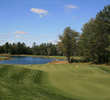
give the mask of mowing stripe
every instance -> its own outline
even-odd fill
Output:
[[[37,74],[36,74],[34,79],[34,83],[38,85],[41,85],[42,83],[43,71],[37,70]]]
[[[47,72],[42,72],[44,71],[38,70],[28,69],[14,66],[10,65],[0,65],[0,100],[75,100],[77,99],[73,99],[69,97],[66,97],[53,91],[50,90],[52,89],[48,89],[46,85],[48,84],[48,85],[51,83],[48,83],[48,77],[46,76],[47,79],[45,81],[45,73],[47,74]]]

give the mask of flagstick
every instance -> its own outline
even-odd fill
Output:
[[[78,67],[76,64],[75,75],[75,80],[76,78],[77,70],[76,70]]]

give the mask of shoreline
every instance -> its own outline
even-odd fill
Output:
[[[0,54],[0,56],[10,57],[11,56],[23,56],[36,57],[40,57],[52,59],[67,59],[67,57],[63,56],[51,56],[39,55],[22,55],[24,54],[19,55],[15,55],[7,54],[8,55],[4,54]]]
[[[9,60],[14,59],[11,57],[0,57],[0,61]]]
[[[41,55],[27,55],[23,54],[19,55],[21,54],[17,55],[5,54],[0,54],[0,56],[4,56],[8,57],[13,56],[23,56],[36,57],[41,57],[51,59],[63,59],[67,60],[67,57],[65,56],[53,56]],[[76,57],[72,56],[69,58],[80,59],[82,58],[80,57]]]

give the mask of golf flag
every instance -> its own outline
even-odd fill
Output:
[[[78,68],[77,64],[76,67],[77,68]]]

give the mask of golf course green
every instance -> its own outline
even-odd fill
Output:
[[[6,65],[0,64],[0,100],[110,100],[110,67],[101,66],[89,65],[80,65],[82,64],[77,65],[79,67],[77,68],[76,68],[76,64],[54,64],[32,65]]]

